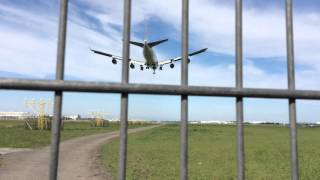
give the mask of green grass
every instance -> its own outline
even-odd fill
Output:
[[[213,125],[189,125],[189,179],[196,180],[208,179],[221,180],[236,179],[236,131],[235,126]],[[127,179],[179,179],[179,126],[175,125],[169,125],[157,128],[136,134],[129,135],[128,142],[128,160]],[[273,126],[245,126],[245,133],[246,171],[246,179],[251,180],[277,180],[290,179],[289,129],[285,127]],[[318,179],[320,176],[320,128],[298,128],[300,172],[301,179],[306,180]],[[113,142],[104,146],[103,151],[103,157],[107,170],[111,172],[114,176],[117,174],[118,160],[118,148],[119,144],[118,140],[114,140]]]
[[[0,121],[0,147],[28,148],[35,148],[44,146],[50,144],[51,131],[45,130],[29,130],[25,128],[24,121],[12,121]],[[73,122],[65,122],[64,128],[61,132],[61,139],[64,140],[76,137],[88,135],[93,134],[109,132],[114,131],[119,129],[119,125],[115,123],[110,123],[110,126],[106,127],[91,127],[91,122],[87,121],[77,121]],[[129,128],[139,127],[143,125],[130,125]]]

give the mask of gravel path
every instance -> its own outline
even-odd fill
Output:
[[[119,136],[119,132],[113,132],[109,133],[99,134],[81,137],[65,141],[60,146],[59,172],[58,172],[59,180],[90,180],[111,179],[110,173],[109,175],[102,166],[101,161],[101,146],[111,140]],[[49,155],[50,150],[48,146],[43,148],[11,153],[0,156],[1,160],[0,175],[0,180],[43,180],[48,179]],[[142,128],[130,129],[129,132],[132,133],[146,130],[159,126],[151,126]]]

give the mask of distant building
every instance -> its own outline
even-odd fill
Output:
[[[80,120],[81,118],[81,116],[79,115],[68,115],[64,116],[64,119],[67,120]]]
[[[230,124],[234,124],[234,122],[232,121],[226,121],[212,120],[208,120],[206,121],[189,121],[190,124],[226,124],[224,125]]]
[[[34,115],[28,112],[0,112],[0,120],[22,120],[28,118],[34,117]]]

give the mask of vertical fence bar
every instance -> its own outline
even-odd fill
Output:
[[[126,174],[127,152],[127,145],[128,113],[128,93],[122,93],[121,96],[121,112],[120,117],[121,115],[120,134],[119,167],[118,176],[118,180],[125,180],[126,178]],[[131,23],[131,0],[125,0],[124,2],[123,33],[123,50],[122,55],[123,59],[122,66],[122,84],[128,84],[129,80],[129,62],[130,48],[129,43],[130,39]]]
[[[59,152],[60,138],[61,118],[62,104],[62,100],[63,96],[62,91],[55,91],[54,104],[54,115],[52,123],[51,138],[51,144],[49,172],[49,179],[52,180],[56,180],[58,176],[58,168]],[[56,80],[63,80],[64,78],[64,63],[65,57],[66,35],[67,24],[68,4],[68,0],[61,0],[60,3],[60,14],[59,21],[58,44],[57,56],[56,73]]]
[[[180,179],[183,180],[187,180],[188,178],[188,96],[186,95],[182,95],[181,98],[181,117],[180,138]],[[183,86],[188,86],[188,42],[189,36],[188,38],[189,28],[189,0],[182,0],[182,34],[181,38],[182,42],[182,53],[181,84]]]
[[[287,60],[288,82],[288,86],[289,90],[294,90],[295,88],[295,80],[294,59],[294,48],[293,27],[293,21],[292,4],[292,0],[286,0],[286,24],[287,46]],[[290,132],[290,138],[291,160],[291,179],[294,180],[299,180],[298,157],[297,136],[296,114],[296,101],[294,98],[290,98],[288,104],[289,102],[289,110]]]
[[[241,97],[236,97],[236,112],[237,134],[237,176],[238,180],[244,180],[245,178],[245,160],[244,145],[244,141],[243,114],[243,98]],[[242,64],[243,54],[243,50],[242,45],[243,47],[242,38],[242,0],[236,0],[236,11],[235,15],[236,23],[236,73],[236,88],[242,88],[243,86],[243,71]]]

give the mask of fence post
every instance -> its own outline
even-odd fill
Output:
[[[188,95],[181,95],[181,116],[180,137],[180,179],[183,180],[187,180],[188,178]],[[189,24],[189,0],[182,0],[182,23],[181,27],[182,31],[181,37],[182,49],[181,78],[181,86],[187,87],[188,85],[188,56]]]
[[[127,146],[128,112],[128,93],[122,93],[121,96],[121,112],[120,116],[121,120],[120,125],[120,142],[119,161],[118,180],[124,180],[126,179],[126,175],[127,153]],[[129,64],[130,48],[129,44],[130,40],[131,22],[131,0],[126,0],[124,1],[123,34],[123,44],[122,55],[123,59],[122,66],[122,84],[124,85],[128,84],[129,80]]]
[[[54,104],[54,115],[52,123],[51,136],[51,149],[49,171],[49,179],[52,180],[56,180],[58,176],[58,164],[59,156],[60,134],[61,122],[62,100],[62,91],[58,90],[60,91],[55,91]],[[60,14],[59,21],[58,44],[57,56],[56,73],[56,80],[60,81],[64,79],[64,65],[65,55],[66,37],[68,6],[68,0],[61,0],[60,3]]]
[[[245,158],[244,145],[244,141],[243,112],[243,97],[236,97],[236,110],[237,144],[237,179],[240,180],[244,180],[245,178]],[[236,89],[242,89],[243,87],[243,51],[242,30],[242,0],[236,0],[235,8],[236,10],[235,14],[236,24],[235,29],[236,27],[236,44],[235,42],[236,48],[235,46],[236,52]]]
[[[288,83],[288,89],[291,90],[295,90],[295,79],[294,58],[294,48],[293,27],[292,2],[292,0],[286,0],[286,26],[287,48],[287,61]],[[298,157],[297,136],[296,114],[296,99],[294,98],[289,98],[289,110],[290,132],[290,139],[291,161],[291,179],[294,180],[298,180],[299,178]]]

